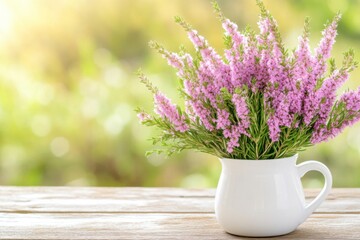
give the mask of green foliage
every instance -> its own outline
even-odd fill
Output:
[[[313,123],[298,128],[293,126],[290,128],[284,126],[279,140],[275,142],[270,141],[267,123],[268,115],[262,93],[258,92],[254,93],[245,89],[239,89],[236,91],[247,95],[249,109],[250,125],[248,130],[249,136],[242,135],[239,140],[239,147],[235,148],[233,153],[229,153],[226,149],[226,140],[220,129],[214,132],[209,131],[201,124],[198,118],[194,121],[188,121],[190,124],[190,130],[183,133],[175,130],[172,125],[167,119],[163,119],[159,117],[154,117],[142,123],[147,126],[154,126],[160,129],[159,136],[151,139],[153,144],[160,144],[161,148],[147,152],[147,156],[153,153],[164,153],[169,156],[187,149],[192,149],[197,151],[214,155],[222,158],[245,159],[271,159],[291,156],[299,152],[312,145],[310,141],[312,133]],[[238,122],[239,120],[235,112],[235,107],[231,100],[232,95],[224,88],[221,95],[222,99],[225,103],[222,107],[227,109],[232,114],[230,118],[232,122]]]
[[[179,16],[175,16],[174,18],[175,22],[179,24],[181,26],[187,31],[191,31],[192,29],[191,25],[184,20],[180,17]]]

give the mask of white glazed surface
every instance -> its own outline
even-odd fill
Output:
[[[294,230],[309,217],[312,212],[324,201],[331,189],[332,183],[332,178],[329,169],[322,163],[315,161],[308,161],[296,166],[297,154],[291,157],[271,160],[248,160],[220,159],[222,166],[222,170],[216,193],[215,202],[215,212],[217,220],[228,233],[244,236],[257,237],[275,236],[286,234]],[[325,183],[324,187],[320,193],[310,204],[306,205],[302,185],[300,179],[305,173],[313,170],[321,172],[325,178]]]

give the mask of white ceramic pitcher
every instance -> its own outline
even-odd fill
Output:
[[[268,160],[254,160],[220,159],[222,166],[222,170],[216,193],[215,202],[215,213],[218,221],[225,231],[232,234],[244,236],[259,237],[283,235],[293,231],[310,216],[310,215],[325,199],[331,190],[332,182],[332,177],[328,168],[322,163],[315,161],[309,161],[296,165],[297,155],[287,158]],[[306,204],[300,178],[306,173],[313,170],[321,172],[325,178],[325,184],[321,192],[310,204]]]

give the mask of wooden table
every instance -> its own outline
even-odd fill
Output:
[[[209,189],[147,188],[86,188],[64,187],[0,187],[0,239],[185,239],[245,239],[225,233],[216,221],[213,210],[215,189]],[[360,239],[360,189],[333,189],[329,197],[313,215],[293,233],[276,239]],[[306,190],[306,195],[309,199],[315,197],[318,191],[314,190]]]

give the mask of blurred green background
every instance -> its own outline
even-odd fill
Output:
[[[221,170],[220,163],[215,157],[191,151],[166,159],[162,156],[152,156],[147,159],[144,155],[145,151],[154,148],[148,140],[157,131],[140,125],[133,110],[138,105],[151,112],[152,106],[152,96],[139,82],[133,72],[140,67],[161,90],[176,100],[177,79],[174,72],[161,57],[147,46],[148,40],[156,40],[172,51],[177,51],[180,44],[192,48],[182,28],[173,22],[174,15],[182,16],[204,35],[219,52],[223,50],[222,29],[208,0],[186,0],[106,0],[98,1],[84,0],[70,1],[40,0],[26,1],[10,0],[0,2],[0,185],[7,185],[156,186],[215,187]],[[343,53],[351,45],[358,54],[357,61],[360,53],[360,1],[350,0],[286,0],[264,1],[277,20],[286,43],[291,48],[296,46],[298,36],[301,32],[305,16],[311,16],[312,46],[315,47],[320,38],[323,24],[339,10],[344,14],[339,27],[339,35],[333,54],[339,62]],[[311,148],[300,154],[300,161],[315,159],[327,164],[333,173],[335,187],[360,187],[360,125],[358,124],[332,141]],[[259,12],[253,0],[226,0],[218,1],[226,16],[237,22],[240,28],[250,25],[255,28]],[[318,174],[308,174],[303,182],[306,187],[321,187],[322,177]],[[360,85],[360,70],[356,69],[346,87],[354,89]]]

